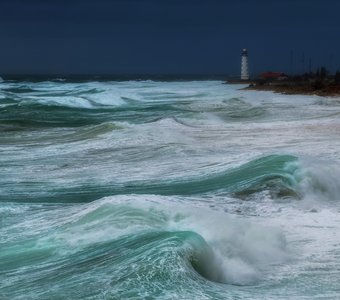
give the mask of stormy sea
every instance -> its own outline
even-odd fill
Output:
[[[265,92],[241,90],[244,85],[229,85],[221,81],[73,81],[60,79],[47,81],[4,80],[0,82],[0,299],[287,299],[336,299],[340,297],[340,99],[314,96],[286,95]]]

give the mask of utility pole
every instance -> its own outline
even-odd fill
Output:
[[[294,70],[293,66],[294,64],[294,54],[293,50],[291,50],[290,55],[290,74],[292,77]]]

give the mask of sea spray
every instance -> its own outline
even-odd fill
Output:
[[[295,299],[337,299],[339,293],[340,267],[338,257],[339,224],[338,169],[340,142],[338,136],[340,108],[338,100],[240,90],[245,85],[230,85],[215,81],[182,82],[126,81],[97,81],[75,82],[66,79],[40,82],[2,81],[0,88],[0,299]]]
[[[306,197],[316,197],[320,202],[323,200],[334,200],[338,201],[340,193],[340,185],[339,181],[340,175],[340,165],[336,163],[330,164],[326,161],[318,161],[309,159],[305,159],[302,163],[302,167],[299,175],[301,179],[300,184],[300,188],[303,193]]]
[[[203,283],[206,280],[219,283],[241,285],[255,284],[258,280],[263,279],[263,271],[270,267],[277,266],[286,261],[289,255],[281,232],[274,228],[265,228],[244,220],[233,218],[227,214],[172,202],[170,198],[143,195],[109,197],[81,206],[66,208],[66,215],[62,210],[56,209],[59,215],[69,216],[57,223],[58,214],[52,215],[49,226],[42,229],[45,235],[41,236],[30,233],[29,243],[19,239],[9,244],[4,248],[1,256],[7,270],[21,275],[13,278],[6,290],[14,284],[18,285],[17,291],[24,291],[28,282],[19,284],[15,279],[19,279],[27,272],[31,272],[31,280],[42,281],[42,275],[51,279],[56,276],[65,283],[81,269],[85,272],[84,276],[99,276],[98,272],[107,273],[110,268],[113,275],[124,274],[138,281],[138,285],[151,288],[154,283],[148,279],[160,276],[161,284],[168,285],[174,280],[184,280],[190,285],[195,285],[196,276],[202,276]],[[36,292],[47,297],[54,297],[54,288],[59,291],[58,287],[50,283],[52,290],[44,292],[44,285],[35,287]],[[22,222],[28,230],[36,228],[40,218]],[[127,288],[128,281],[111,283],[113,289],[118,289],[121,284]],[[50,271],[43,272],[46,262],[49,266]],[[134,276],[130,272],[130,264],[134,265]],[[67,271],[63,266],[66,262],[69,266]],[[137,289],[132,282],[131,289]],[[137,264],[137,260],[145,263]],[[88,295],[85,289],[84,296]],[[135,290],[136,295],[140,292]]]

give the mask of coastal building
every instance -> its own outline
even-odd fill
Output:
[[[241,53],[241,80],[249,80],[248,62],[248,54],[247,49],[243,49]]]
[[[285,73],[281,72],[266,72],[261,74],[261,78],[265,80],[284,80],[288,78],[288,77]]]

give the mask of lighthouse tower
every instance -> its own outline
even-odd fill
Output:
[[[248,54],[247,49],[243,49],[241,55],[241,80],[249,80],[248,62]]]

